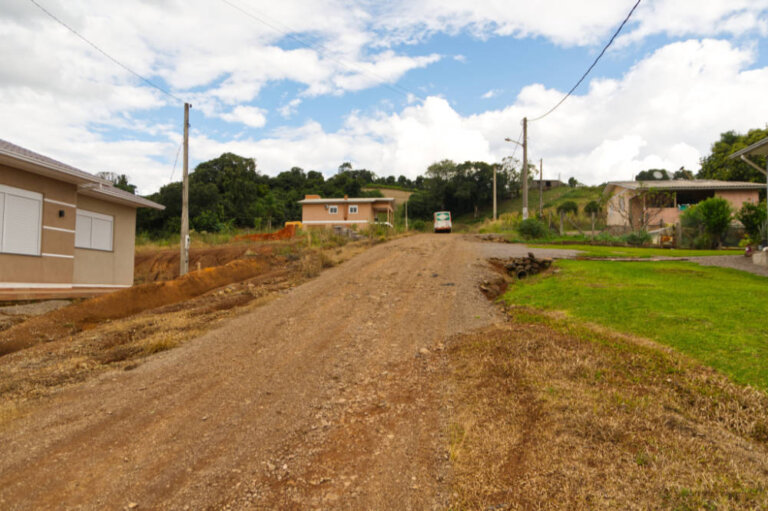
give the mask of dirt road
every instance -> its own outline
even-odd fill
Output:
[[[114,372],[62,393],[0,428],[0,509],[197,509],[206,508],[261,509],[391,509],[443,509],[450,501],[448,461],[441,416],[446,411],[436,374],[442,370],[437,353],[452,335],[501,321],[500,314],[478,291],[477,284],[489,270],[484,259],[505,250],[501,245],[475,242],[458,236],[420,235],[377,246],[262,307],[178,348],[161,354],[130,371]]]

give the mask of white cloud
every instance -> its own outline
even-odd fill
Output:
[[[290,101],[282,106],[278,108],[278,112],[285,118],[288,118],[292,116],[296,113],[298,108],[302,102],[301,98],[295,98]]]
[[[493,89],[489,90],[481,96],[484,99],[490,99],[498,96],[502,91],[501,89]]]
[[[675,170],[681,167],[697,170],[699,160],[723,131],[733,129],[742,131],[765,124],[764,113],[753,105],[762,103],[764,85],[768,80],[768,68],[747,70],[754,57],[752,50],[736,47],[727,42],[713,40],[691,41],[668,44],[638,63],[619,80],[593,80],[586,94],[573,96],[549,117],[529,125],[531,161],[544,158],[545,176],[575,177],[583,182],[592,183],[629,178],[640,170],[653,167]],[[544,112],[563,96],[563,92],[532,85],[522,91],[513,106],[462,117],[444,98],[430,97],[423,103],[406,107],[400,113],[366,116],[355,114],[348,116],[342,129],[327,133],[317,122],[310,122],[298,128],[277,130],[269,138],[258,141],[239,141],[235,147],[259,160],[262,171],[274,173],[297,165],[307,169],[331,170],[347,159],[381,174],[403,174],[413,177],[424,172],[429,164],[439,159],[499,161],[513,150],[511,145],[503,141],[504,137],[518,138],[521,117]],[[202,159],[214,157],[231,145],[204,138],[194,142],[201,148],[196,156]]]
[[[265,110],[256,107],[246,106],[238,106],[231,111],[232,112],[220,116],[222,119],[228,122],[238,122],[250,127],[260,128],[266,124]]]

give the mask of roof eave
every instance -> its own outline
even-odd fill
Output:
[[[160,210],[164,210],[165,206],[154,202],[139,196],[134,195],[115,188],[111,186],[108,188],[100,188],[88,186],[78,188],[78,194],[83,195],[113,203],[124,205],[136,208],[143,207]]]
[[[84,172],[76,172],[62,168],[55,168],[41,164],[33,159],[24,157],[23,155],[10,154],[0,151],[0,163],[46,177],[60,181],[78,185],[87,184],[109,184],[109,181],[88,174]]]
[[[768,137],[766,137],[761,140],[750,145],[728,156],[729,159],[734,159],[743,156],[755,155],[759,155],[763,156],[768,155]]]

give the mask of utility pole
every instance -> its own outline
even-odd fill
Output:
[[[497,171],[495,163],[493,166],[493,220],[495,221],[497,218]]]
[[[539,217],[542,218],[543,216],[543,158],[540,158],[540,169],[539,192]]]
[[[522,217],[524,220],[528,218],[528,158],[527,135],[527,117],[523,117],[523,152],[522,185],[523,186],[522,193]]]
[[[188,206],[189,190],[188,167],[188,140],[189,118],[189,109],[191,105],[185,102],[184,107],[183,153],[183,178],[182,201],[181,231],[180,248],[180,275],[184,275],[188,272],[189,258],[189,215]]]

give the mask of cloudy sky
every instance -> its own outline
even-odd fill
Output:
[[[436,159],[499,161],[514,149],[504,138],[519,138],[522,117],[534,118],[552,107],[585,71],[636,0],[357,0],[108,0],[34,0],[132,70],[192,104],[190,151],[192,166],[227,151],[255,158],[260,172],[272,175],[295,166],[332,174],[344,160],[382,175],[419,175]],[[575,177],[586,184],[629,178],[638,170],[651,167],[698,169],[698,162],[722,131],[764,127],[768,121],[768,0],[643,0],[623,33],[574,95],[547,118],[530,124],[530,160],[544,159],[545,177]],[[145,195],[180,176],[181,159],[173,166],[181,143],[183,103],[156,90],[118,66],[42,12],[29,0],[0,0],[0,137],[86,170],[126,173]]]

